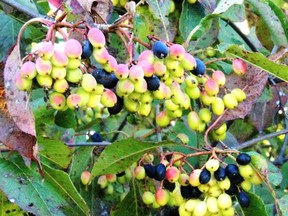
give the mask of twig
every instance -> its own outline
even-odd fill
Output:
[[[111,144],[111,142],[104,141],[102,142],[82,142],[68,143],[64,143],[69,147],[74,147],[89,146],[107,146]]]
[[[118,131],[122,131],[122,130],[125,126],[127,122],[128,113],[127,113],[124,118],[120,125],[119,126],[117,130]],[[111,140],[112,143],[113,141],[114,143],[115,139],[116,141],[119,135],[119,133],[115,133]]]
[[[288,129],[284,129],[284,130],[276,132],[261,136],[245,142],[236,147],[235,149],[239,150],[250,147],[259,142],[263,140],[275,137],[283,134],[287,134],[288,133]]]

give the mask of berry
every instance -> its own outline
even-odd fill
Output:
[[[170,47],[169,57],[175,60],[180,61],[184,59],[184,56],[186,52],[185,51],[184,47],[182,45],[178,44],[174,44],[171,46]]]
[[[81,173],[81,177],[80,178],[83,185],[88,185],[90,181],[90,179],[91,173],[88,171],[84,171]]]
[[[191,73],[195,75],[196,76],[201,76],[205,74],[206,68],[206,67],[203,61],[202,62],[199,58],[195,58],[196,62],[196,68],[191,71]]]
[[[145,178],[146,174],[145,172],[145,168],[142,166],[137,166],[134,171],[135,177],[137,180],[141,180]]]
[[[191,111],[187,116],[187,121],[188,125],[191,130],[198,130],[199,125],[200,123],[200,119],[197,112],[193,111]]]
[[[191,54],[187,53],[185,53],[183,58],[180,63],[181,63],[182,67],[186,70],[190,71],[196,68],[196,60]]]
[[[200,200],[198,199],[189,199],[185,204],[185,208],[188,212],[192,213],[193,212],[196,205]]]
[[[212,79],[215,80],[219,87],[220,86],[224,86],[226,82],[226,78],[224,73],[222,71],[218,70],[217,70],[215,71],[214,71],[212,75]]]
[[[199,110],[199,116],[200,120],[206,123],[207,124],[211,121],[212,115],[212,114],[208,108],[203,108]]]
[[[110,115],[114,115],[119,113],[122,109],[124,105],[123,99],[117,96],[117,101],[115,105],[113,106],[108,108],[108,113],[109,111]]]
[[[38,50],[37,48],[38,54],[38,55],[42,57],[43,59],[48,60],[51,58],[54,52],[54,47],[52,43],[50,42],[42,42],[38,44]]]
[[[71,82],[72,83],[76,83],[80,82],[83,75],[81,70],[78,68],[76,69],[71,69],[67,70],[66,77],[65,77],[67,81]]]
[[[87,73],[85,74],[83,74],[82,78],[81,85],[84,90],[88,92],[94,92],[96,89],[97,83],[95,79],[91,74]]]
[[[94,132],[90,137],[93,143],[94,142],[102,142],[103,140],[102,135],[97,132]]]
[[[81,65],[81,59],[79,58],[68,58],[68,63],[66,67],[69,69],[75,69],[80,67]]]
[[[206,51],[206,55],[209,57],[214,57],[216,53],[216,50],[212,47],[207,47]]]
[[[185,91],[190,98],[193,99],[198,99],[200,97],[201,93],[200,89],[196,86],[197,87],[187,88],[186,86]]]
[[[131,80],[127,79],[122,79],[118,81],[116,87],[116,92],[118,96],[122,97],[126,96],[130,94],[134,91],[134,85]]]
[[[227,125],[228,124],[224,123],[222,125],[215,130],[216,135],[220,136],[220,135],[224,134],[227,130]]]
[[[118,64],[114,73],[117,78],[120,79],[126,79],[129,75],[129,69],[127,65],[125,64]]]
[[[51,77],[54,79],[58,79],[56,80],[60,79],[64,79],[67,73],[66,68],[62,67],[53,67],[51,73]]]
[[[221,209],[225,209],[223,210],[230,208],[232,205],[232,200],[230,196],[231,195],[225,194],[227,193],[223,193],[218,197],[217,204],[218,202],[218,207]]]
[[[219,87],[217,83],[214,79],[210,78],[204,83],[204,87],[206,92],[209,96],[215,96],[217,95],[219,91]]]
[[[223,167],[219,167],[214,173],[214,176],[217,181],[223,181],[226,177],[226,173],[224,168]]]
[[[46,60],[42,58],[38,57],[36,60],[35,66],[36,64],[36,69],[39,75],[48,75],[50,74],[52,70],[52,66],[50,61],[48,60]]]
[[[217,198],[213,197],[208,197],[206,201],[208,211],[211,213],[215,213],[215,214],[219,212],[219,210],[217,202]]]
[[[66,79],[58,79],[57,81],[56,79],[53,85],[53,90],[60,93],[64,93],[68,90],[69,86],[69,85]]]
[[[100,102],[106,107],[111,107],[115,106],[115,105],[117,102],[117,97],[115,93],[111,90],[109,89],[105,89],[102,95],[101,96]]]
[[[117,178],[116,174],[106,174],[106,178],[109,183],[113,183],[116,182]]]
[[[239,175],[239,169],[237,165],[233,164],[228,164],[225,168],[226,175],[227,175],[229,179],[233,178]]]
[[[93,75],[97,82],[97,83],[102,84],[105,88],[109,88],[110,89],[115,87],[118,81],[118,80],[114,74],[115,73],[109,73],[107,72],[103,69],[98,69],[97,67],[97,69],[93,71],[92,75]]]
[[[87,36],[89,40],[93,47],[98,48],[96,49],[100,49],[104,47],[106,43],[106,40],[104,34],[97,28],[91,28],[88,33]]]
[[[243,75],[247,72],[247,67],[244,61],[240,59],[234,59],[232,63],[232,68],[235,74],[242,76]]]
[[[246,95],[244,91],[238,88],[234,88],[236,89],[232,89],[231,94],[233,94],[236,98],[238,102],[241,102],[245,100],[246,99]]]
[[[169,194],[167,190],[163,189],[158,189],[155,193],[155,199],[157,203],[161,206],[165,206],[168,203],[169,199]]]
[[[248,194],[247,193],[242,191],[243,192],[239,192],[239,194],[237,196],[238,201],[241,206],[242,207],[246,208],[249,207],[250,202],[250,198]]]
[[[178,133],[180,134],[177,134],[177,138],[180,139],[183,144],[188,144],[189,142],[189,138],[186,134],[182,133]]]
[[[137,65],[141,67],[142,68],[144,72],[144,76],[147,77],[151,77],[154,73],[155,72],[154,68],[152,64],[146,60],[144,60],[140,62],[139,61]]]
[[[169,50],[165,43],[164,43],[160,41],[156,41],[152,46],[152,51],[155,56],[161,59],[164,58],[166,58],[168,54]]]
[[[154,177],[156,180],[161,181],[166,177],[166,168],[164,164],[160,163],[156,165],[155,168],[155,177]]]
[[[154,61],[154,56],[152,51],[150,50],[146,50],[141,53],[140,54],[138,58],[138,62],[141,62],[142,60],[146,60],[150,63],[152,64]]]
[[[155,61],[153,62],[154,72],[155,70],[154,74],[159,77],[161,77],[165,75],[167,70],[167,68],[165,64],[164,65],[163,61],[157,60],[159,61]]]
[[[253,168],[249,165],[240,165],[239,168],[239,172],[242,177],[248,179],[252,177],[254,173],[254,172]]]
[[[218,171],[218,169],[220,165],[219,161],[215,159],[211,159],[207,161],[205,165],[206,169],[211,172],[215,172],[217,169]]]
[[[83,42],[82,49],[83,51],[81,57],[83,59],[87,59],[91,56],[93,51],[93,47],[89,40],[84,40]]]
[[[155,201],[155,197],[153,193],[149,191],[145,191],[142,196],[142,200],[146,205],[150,205],[151,204]]]
[[[199,178],[202,171],[201,169],[194,169],[191,173],[189,177],[189,182],[191,185],[196,187],[200,185],[200,183]]]
[[[118,62],[117,64],[117,60],[111,55],[108,55],[107,60],[107,62],[103,65],[102,65],[104,70],[106,70],[108,72],[115,72],[117,68]]]
[[[223,100],[225,107],[229,109],[233,109],[237,107],[238,106],[238,102],[236,98],[232,93],[227,93],[229,94],[225,94],[223,98]]]
[[[68,58],[65,53],[58,50],[55,50],[53,55],[50,60],[51,60],[52,65],[58,67],[63,67],[67,66],[68,62]]]
[[[205,167],[200,174],[199,178],[199,182],[202,184],[206,184],[210,181],[211,177],[211,174]]]
[[[197,203],[194,208],[194,215],[200,216],[204,216],[206,214],[207,210],[207,205],[205,201],[201,201]]]
[[[156,171],[155,166],[154,166],[150,164],[145,164],[144,166],[145,172],[148,177],[153,178],[156,176]]]
[[[175,183],[172,183],[166,179],[164,179],[163,182],[163,187],[169,191],[172,192],[175,188]]]
[[[66,102],[67,102],[67,106],[71,109],[79,108],[81,104],[81,97],[77,94],[72,94],[68,96]]]
[[[72,39],[70,39],[66,41],[64,47],[65,53],[68,57],[69,58],[79,58],[81,56],[82,52],[82,47],[78,40]]]
[[[238,187],[236,185],[232,184],[231,184],[229,189],[224,191],[226,192],[226,193],[232,196],[233,195],[238,194]]]
[[[160,127],[167,127],[170,123],[171,120],[169,116],[166,111],[162,111],[160,112],[159,112],[155,119],[156,120],[156,124]]]
[[[20,74],[21,73],[17,73],[15,80],[15,84],[18,90],[25,91],[30,91],[32,87],[33,81],[30,79],[22,78]]]
[[[54,92],[50,94],[49,99],[50,105],[56,110],[62,110],[66,105],[66,98],[63,94],[55,92]]]
[[[222,115],[224,111],[225,107],[224,103],[222,99],[218,97],[216,97],[211,107],[214,114],[218,116]]]
[[[20,74],[22,78],[24,78],[31,79],[31,80],[36,77],[37,74],[36,67],[35,63],[30,61],[25,62],[21,67],[20,70]]]
[[[50,89],[53,83],[53,80],[51,76],[47,75],[42,75],[38,74],[36,77],[36,79],[38,83],[41,87],[48,88]],[[30,80],[31,82],[33,81],[31,80]],[[26,80],[28,80],[27,78]]]
[[[178,180],[180,173],[179,169],[177,167],[173,166],[169,167],[168,167],[166,171],[166,178],[169,182],[174,183]]]
[[[151,91],[155,91],[159,89],[160,85],[160,81],[158,77],[154,75],[151,77],[145,77],[145,79],[147,83],[147,89]]]
[[[246,153],[240,153],[236,158],[237,163],[240,165],[246,165],[250,163],[251,162],[251,158],[250,155],[249,155]]]
[[[99,186],[100,184],[100,188],[103,189],[107,187],[108,186],[108,182],[106,176],[107,175],[103,175],[99,177],[97,183]]]

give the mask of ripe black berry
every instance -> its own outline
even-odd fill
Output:
[[[166,168],[164,164],[160,163],[159,164],[155,166],[155,179],[159,181],[162,181],[166,176]]]
[[[204,75],[206,70],[206,67],[203,61],[202,62],[199,58],[195,58],[196,62],[196,67],[195,69],[191,71],[193,75],[200,76]]]
[[[191,186],[191,194],[192,194],[191,198],[195,198],[196,199],[200,197],[202,193],[199,189],[198,187]]]
[[[223,181],[225,179],[226,175],[225,169],[223,167],[219,167],[214,173],[214,176],[217,181]]]
[[[232,184],[231,184],[230,188],[227,190],[225,190],[226,193],[231,196],[237,194],[238,192],[238,187],[236,185]]]
[[[125,171],[123,171],[121,172],[116,174],[117,177],[120,177],[125,175]]]
[[[154,166],[150,164],[145,164],[144,166],[145,172],[148,177],[153,178],[155,177],[155,172],[156,174],[155,170],[155,166]]]
[[[83,59],[87,59],[91,56],[93,51],[93,47],[89,40],[88,39],[83,41],[82,49],[82,53],[81,58]]]
[[[225,169],[226,175],[227,175],[229,179],[233,179],[235,177],[239,176],[239,169],[237,165],[233,164],[228,164]]]
[[[147,89],[151,91],[155,91],[159,89],[160,85],[160,80],[157,76],[153,75],[152,77],[144,77],[147,83]]]
[[[184,199],[190,199],[192,196],[191,185],[186,186],[182,186],[181,184],[180,188],[181,194]]]
[[[152,48],[153,54],[157,57],[161,59],[166,57],[168,54],[169,50],[165,43],[164,43],[160,41],[156,41],[153,45]]]
[[[210,181],[211,177],[211,173],[205,168],[201,171],[199,178],[199,182],[202,184],[206,184]]]
[[[97,68],[97,69],[93,71],[92,75],[93,75],[97,82],[98,83],[102,84],[105,88],[107,88],[111,89],[115,87],[118,81],[118,80],[114,74],[115,73],[109,73],[107,72],[103,69]]]
[[[166,179],[164,179],[163,183],[163,187],[169,191],[172,192],[175,188],[175,183],[172,183],[170,182]]]
[[[233,184],[237,185],[240,184],[243,180],[244,182],[244,178],[239,174],[237,174],[237,175],[231,178],[228,177],[232,185]]]
[[[94,132],[91,136],[92,143],[93,142],[102,142],[103,140],[102,136],[100,136],[102,135],[97,132]]]
[[[250,202],[250,198],[248,194],[242,191],[243,192],[239,192],[239,194],[237,196],[238,201],[242,208],[243,207],[247,208],[249,206]]]
[[[108,109],[108,113],[109,111],[110,115],[117,114],[122,110],[124,104],[123,100],[124,99],[117,96],[117,101],[116,103],[113,107],[109,107]]]
[[[241,153],[237,156],[236,160],[239,165],[246,165],[250,163],[251,162],[251,158],[250,155],[249,155],[245,153]]]

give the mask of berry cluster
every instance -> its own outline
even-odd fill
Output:
[[[249,206],[250,199],[247,193],[251,188],[251,184],[262,184],[262,179],[254,170],[250,164],[251,159],[249,155],[245,153],[241,153],[236,158],[237,164],[229,164],[222,166],[218,159],[209,159],[201,169],[194,169],[190,175],[178,168],[177,165],[164,160],[155,165],[148,163],[141,166],[137,166],[134,171],[135,178],[142,181],[146,176],[157,181],[161,181],[160,187],[154,191],[148,190],[143,192],[142,197],[143,202],[148,206],[155,208],[167,205],[171,207],[178,206],[179,215],[193,215],[197,216],[206,215],[232,215],[236,214],[232,203],[237,200],[241,207],[245,208]]]

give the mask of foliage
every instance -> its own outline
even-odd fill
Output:
[[[2,42],[0,46],[0,132],[1,151],[0,166],[2,173],[0,177],[1,215],[155,215],[172,214],[182,202],[174,200],[160,208],[159,203],[148,205],[143,204],[142,196],[145,191],[156,193],[164,184],[153,177],[140,181],[136,179],[136,167],[151,164],[167,163],[166,167],[178,166],[182,173],[190,174],[193,169],[200,168],[210,159],[218,159],[222,165],[231,164],[241,149],[250,155],[253,172],[260,176],[261,184],[255,184],[249,192],[250,204],[248,208],[241,207],[234,194],[232,198],[237,215],[284,215],[287,211],[287,141],[287,87],[288,77],[287,73],[288,21],[287,15],[288,3],[284,1],[199,0],[194,3],[190,0],[152,0],[129,2],[125,0],[101,1],[86,1],[82,0],[62,1],[56,0],[24,2],[17,1],[21,8],[12,2],[10,6],[0,3],[0,38]],[[59,45],[69,37],[78,40],[82,45],[91,27],[97,27],[103,32],[108,52],[120,63],[130,66],[138,64],[137,60],[144,50],[151,49],[154,42],[159,40],[170,48],[174,44],[182,44],[187,53],[205,63],[206,74],[200,78],[191,74],[196,70],[185,68],[185,73],[171,81],[180,83],[180,92],[187,92],[188,84],[184,80],[192,77],[197,80],[199,92],[207,92],[206,81],[217,70],[223,71],[226,81],[225,87],[220,85],[218,97],[222,98],[236,88],[241,88],[247,98],[231,109],[226,109],[218,115],[212,106],[208,105],[200,98],[189,98],[189,105],[181,110],[181,116],[171,117],[166,125],[159,116],[167,111],[164,98],[156,97],[153,91],[149,91],[152,96],[148,114],[143,114],[140,106],[131,111],[124,100],[125,109],[115,115],[99,102],[100,106],[84,109],[78,106],[56,111],[51,104],[51,88],[43,87],[34,78],[31,92],[19,91],[15,84],[22,64],[29,60],[34,61],[39,53],[31,51],[43,40],[50,40]],[[81,61],[80,70],[93,74],[96,68],[108,67],[95,58],[98,53],[94,45],[93,57]],[[212,119],[196,121],[202,108],[208,108]],[[76,92],[82,81],[71,84],[69,91],[64,92],[65,97]],[[173,91],[175,87],[159,75],[159,79]],[[103,140],[92,140],[95,132],[100,134]],[[240,60],[242,65],[234,65],[235,59]],[[157,59],[161,63],[169,65],[166,60]],[[181,194],[180,189],[168,194],[175,194]],[[100,185],[105,177],[107,185]],[[112,87],[113,92],[117,92],[117,87]],[[219,133],[221,127],[228,127]],[[82,176],[88,170],[89,176]],[[241,71],[244,63],[246,70]],[[52,18],[46,19],[46,14]]]

